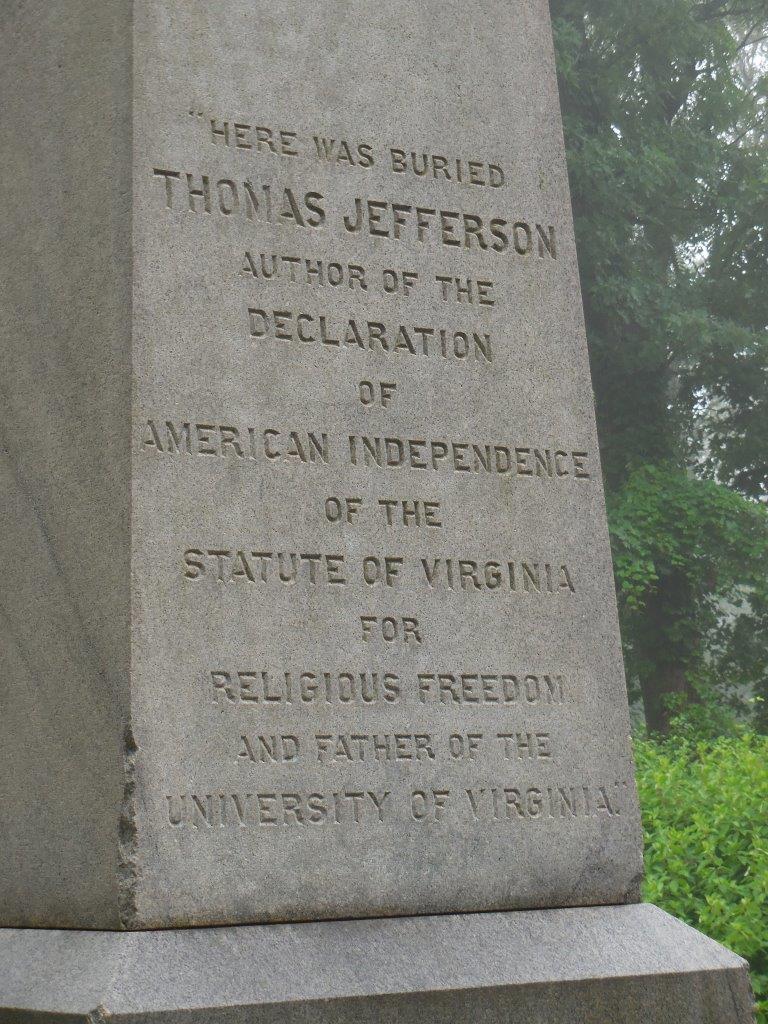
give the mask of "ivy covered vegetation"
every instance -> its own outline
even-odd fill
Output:
[[[766,937],[768,906],[768,737],[746,732],[737,735],[705,740],[682,736],[661,741],[637,740],[635,747],[645,835],[645,870],[644,898],[703,931],[749,960],[760,1022],[768,1022],[768,943]]]
[[[646,836],[646,897],[749,958],[764,1023],[768,1024],[768,364],[768,3],[764,0],[550,0],[617,586],[630,694],[645,720],[635,745]]]

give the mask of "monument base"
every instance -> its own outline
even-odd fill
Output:
[[[5,1024],[53,1024],[57,1022],[92,1024],[337,1024],[445,1024],[480,1021],[493,1024],[747,1024],[754,1019],[746,962],[650,904],[604,907],[313,923],[123,932],[0,929],[0,1020]]]

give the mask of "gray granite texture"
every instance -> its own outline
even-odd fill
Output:
[[[71,3],[26,2],[0,5],[1,178],[4,203],[0,268],[0,923],[117,926],[120,877],[118,824],[125,783],[124,729],[128,721],[130,658],[131,198],[131,11],[123,0],[75,0]]]
[[[467,1021],[510,1024],[749,1024],[753,1019],[751,993],[744,961],[651,905],[615,907],[129,933],[0,930],[0,1011],[3,1024],[256,1024],[342,1024],[360,1022],[375,1024],[463,1024]]]
[[[3,257],[2,549],[0,925],[130,929],[621,903],[638,899],[641,847],[623,672],[546,0],[69,0],[2,6],[3,193],[11,225]]]

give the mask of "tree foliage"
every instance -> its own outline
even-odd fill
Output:
[[[768,6],[764,0],[551,0],[581,273],[628,670],[643,696],[649,727],[664,732],[670,720],[670,694],[703,700],[717,688],[744,695],[768,693],[766,582],[768,578],[768,167]]]
[[[707,701],[713,691],[739,711],[751,684],[768,675],[768,622],[765,612],[768,607],[768,533],[764,508],[713,482],[693,480],[673,467],[648,465],[631,473],[610,503],[615,572],[622,603],[628,675],[640,681],[649,729],[661,731],[674,707],[669,695]]]

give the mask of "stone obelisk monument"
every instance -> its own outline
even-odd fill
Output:
[[[462,1021],[747,1024],[751,999],[743,961],[640,899],[641,833],[548,13],[544,0],[20,0],[2,12],[2,167],[6,235],[2,247],[2,681],[0,816],[0,1018],[12,1022]]]

